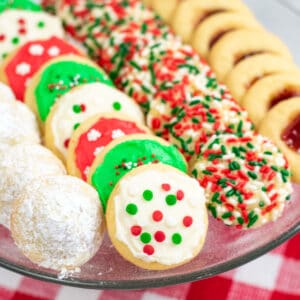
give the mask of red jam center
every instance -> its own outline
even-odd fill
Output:
[[[270,107],[268,108],[271,108],[280,102],[293,97],[297,97],[300,96],[300,90],[298,90],[291,88],[287,88],[285,89],[279,93],[274,97],[273,98],[270,103]]]
[[[281,136],[282,139],[286,144],[289,147],[293,150],[299,153],[300,153],[300,113],[285,129],[282,133]]]
[[[241,53],[236,55],[234,63],[234,65],[236,65],[240,62],[246,59],[255,55],[264,53],[264,51],[254,51],[252,52],[251,52],[243,54]]]
[[[209,17],[218,13],[221,13],[225,11],[220,9],[218,10],[216,10],[208,11],[202,15],[202,17],[196,22],[198,23],[196,23],[194,28],[195,28],[199,25],[206,19]]]

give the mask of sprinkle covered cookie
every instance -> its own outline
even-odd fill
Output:
[[[81,124],[72,135],[69,145],[67,160],[67,167],[70,175],[74,175],[86,180],[91,166],[96,156],[111,142],[116,139],[129,134],[147,133],[149,132],[148,128],[136,122],[135,120],[120,113],[105,113],[107,114],[102,114],[91,117]]]
[[[290,179],[290,173],[287,161],[280,151],[276,147],[272,142],[260,135],[252,135],[239,138],[233,135],[215,135],[202,147],[201,152],[192,167],[192,175],[198,179],[200,184],[205,190],[207,201],[207,206],[213,217],[221,220],[227,225],[234,225],[240,228],[251,228],[258,227],[270,221],[274,221],[280,217],[282,213],[286,203],[290,198],[292,190]]]
[[[139,167],[126,175],[117,185],[110,197],[108,204],[106,217],[108,226],[108,232],[112,242],[121,255],[127,260],[140,267],[147,269],[160,270],[172,268],[188,262],[198,254],[203,246],[207,229],[207,214],[205,206],[205,199],[203,190],[196,181],[185,174],[172,167],[160,164]]]
[[[159,163],[170,165],[184,172],[187,170],[187,164],[183,157],[175,146],[169,144],[165,141],[147,134],[135,134],[119,138],[112,142],[101,151],[94,161],[90,170],[89,175],[88,182],[92,184],[97,190],[103,205],[106,209],[106,204],[113,189],[120,179],[134,168],[150,163],[154,164]]]

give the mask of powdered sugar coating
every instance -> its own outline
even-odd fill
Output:
[[[58,158],[48,149],[38,144],[34,145],[26,143],[8,147],[5,151],[1,151],[0,170],[0,207],[5,205],[7,209],[0,214],[0,222],[9,228],[10,226],[10,214],[12,202],[20,196],[24,188],[33,180],[39,181],[43,177],[49,175],[62,175],[66,173],[64,166]]]
[[[68,269],[74,269],[80,266],[89,260],[97,251],[101,245],[103,233],[103,217],[100,202],[96,191],[90,186],[77,178],[69,176],[49,176],[39,180],[35,180],[24,191],[21,197],[14,203],[11,221],[11,225],[12,235],[17,245],[25,255],[32,261],[40,266],[57,270]]]

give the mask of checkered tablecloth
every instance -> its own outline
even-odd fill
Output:
[[[138,291],[101,291],[80,289],[62,286],[35,280],[12,273],[0,268],[0,300],[97,300],[169,300],[173,299],[204,300],[296,300],[300,300],[300,234],[291,240],[269,253],[241,267],[212,278],[192,283],[156,289],[150,289]]]

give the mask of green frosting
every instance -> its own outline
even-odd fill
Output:
[[[33,2],[28,0],[0,0],[0,13],[7,9],[18,9],[34,11],[42,11],[42,10],[41,6],[36,3]]]
[[[57,98],[65,94],[74,87],[80,85],[95,82],[100,82],[108,85],[113,86],[112,82],[104,72],[92,66],[74,61],[61,61],[50,65],[43,71],[38,84],[34,91],[36,100],[36,103],[39,115],[42,121],[45,122],[52,106],[55,102]]]
[[[110,150],[105,156],[101,164],[96,169],[92,176],[92,184],[97,190],[105,211],[107,202],[112,191],[115,186],[121,178],[134,168],[140,165],[151,163],[158,163],[158,162],[170,165],[184,172],[187,172],[187,168],[185,160],[175,146],[171,145],[167,146],[162,144],[157,141],[148,139],[142,140],[135,139],[120,143]]]

